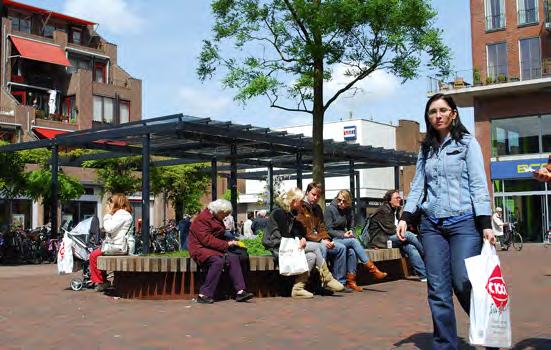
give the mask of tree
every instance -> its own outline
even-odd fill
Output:
[[[0,155],[0,197],[12,199],[25,193],[25,179],[24,172],[25,162],[19,153],[15,152],[2,152]],[[0,146],[7,143],[0,141]]]
[[[324,184],[323,137],[324,114],[339,97],[357,92],[356,84],[377,70],[384,70],[407,81],[418,75],[424,57],[429,67],[439,69],[442,74],[447,74],[449,67],[449,50],[442,42],[441,31],[432,26],[436,13],[426,0],[213,0],[211,6],[215,19],[212,40],[204,40],[197,71],[200,80],[211,78],[219,68],[223,70],[223,86],[238,90],[235,99],[243,103],[258,96],[265,96],[272,107],[287,111],[310,113],[313,118],[313,142],[314,148],[313,180]],[[331,81],[334,69],[340,65],[346,67],[345,75],[350,80],[332,96],[324,97],[324,83]],[[233,44],[234,53],[227,44]]]
[[[92,160],[83,162],[83,167],[88,168],[96,168],[98,182],[102,183],[102,195],[106,193],[122,193],[129,195],[141,189],[142,185],[141,179],[137,173],[142,161],[140,156],[133,156],[133,157],[111,158],[113,159]]]

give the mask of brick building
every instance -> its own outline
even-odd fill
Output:
[[[476,136],[480,143],[485,160],[487,174],[495,205],[503,207],[506,221],[517,221],[519,231],[527,241],[541,242],[544,234],[551,225],[551,185],[538,182],[532,179],[529,169],[539,167],[546,162],[551,149],[551,0],[470,0],[473,69],[472,76],[458,76],[451,82],[438,82],[433,89],[453,96],[460,107],[474,107]]]
[[[1,13],[0,88],[0,140],[13,143],[54,137],[57,134],[107,125],[114,125],[142,119],[141,93],[141,81],[129,75],[117,62],[117,46],[105,40],[95,31],[96,23],[13,1],[4,0]],[[64,205],[60,210],[61,219],[81,220],[91,215],[101,215],[102,207],[99,184],[95,183],[95,175],[92,170],[64,167],[63,171],[67,174],[77,176],[85,186],[87,192],[80,199]],[[29,227],[43,224],[48,215],[41,204],[24,198],[10,201],[0,199],[0,227],[17,221]]]

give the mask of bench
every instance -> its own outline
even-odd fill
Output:
[[[106,271],[112,271],[114,275],[114,285],[117,295],[125,298],[148,299],[192,299],[197,295],[200,284],[201,276],[198,265],[190,257],[134,256],[99,256],[98,261],[98,269]],[[248,290],[254,293],[256,297],[270,297],[284,295],[287,288],[282,288],[282,278],[278,272],[278,267],[271,256],[250,256],[249,260],[250,268],[245,277]],[[381,269],[388,272],[390,276],[384,281],[410,277],[407,262],[398,248],[392,249],[367,249],[366,251],[370,259],[378,264]],[[363,268],[358,268],[357,280],[359,284],[363,285],[375,282]],[[221,290],[230,288],[223,287],[229,283],[221,281]]]

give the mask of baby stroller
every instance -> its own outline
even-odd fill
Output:
[[[71,280],[70,285],[71,289],[75,291],[80,291],[83,287],[88,288],[92,288],[93,284],[90,279],[89,258],[90,253],[94,250],[99,243],[99,219],[95,216],[94,216],[82,221],[70,231],[65,231],[65,235],[72,240],[72,249],[74,261],[73,266],[74,266],[73,271],[77,271],[82,268],[82,278],[75,278]]]

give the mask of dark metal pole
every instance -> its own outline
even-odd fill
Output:
[[[149,254],[149,239],[150,219],[149,215],[150,205],[150,196],[149,179],[150,173],[149,169],[150,165],[150,134],[146,134],[143,138],[142,145],[142,222],[141,233],[143,244],[143,250],[144,254]]]
[[[399,191],[400,189],[400,168],[399,166],[395,166],[394,169],[394,182],[395,190]]]
[[[302,174],[302,152],[300,151],[298,151],[296,155],[297,174],[295,175],[297,176],[296,181],[296,187],[302,189],[302,184],[303,186],[302,179],[303,181]]]
[[[357,217],[357,213],[356,208],[357,210],[357,201],[355,187],[355,173],[354,162],[353,160],[349,160],[349,175],[350,191],[352,198],[351,209],[355,217]]]
[[[58,223],[57,219],[58,199],[58,145],[54,142],[51,151],[52,152],[51,159],[51,200],[50,217],[51,229],[52,237],[58,237]]]
[[[231,166],[230,175],[230,188],[231,194],[232,214],[234,221],[237,227],[238,220],[237,222],[237,205],[238,205],[237,201],[238,197],[237,184],[237,165],[236,161],[237,151],[237,147],[235,143],[232,143],[230,147],[231,161],[230,168]]]
[[[356,202],[355,222],[358,224],[362,224],[363,226],[364,221],[360,222],[356,219],[360,218],[360,173],[359,171],[355,171],[355,188],[356,192],[355,196]]]
[[[269,199],[269,209],[271,213],[273,211],[274,201],[274,195],[273,176],[273,166],[271,163],[268,167],[268,179]]]
[[[217,162],[214,158],[211,162],[211,200],[213,201],[217,199],[217,191],[218,193],[217,184]]]

